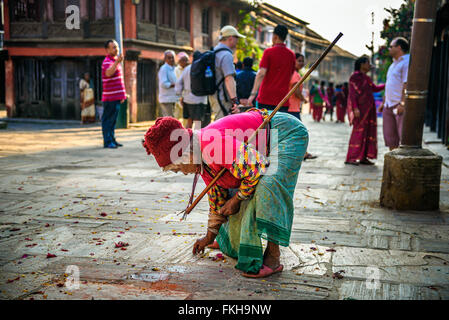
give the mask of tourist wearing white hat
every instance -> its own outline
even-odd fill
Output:
[[[220,30],[219,43],[214,49],[214,51],[218,51],[215,57],[216,79],[218,87],[218,91],[213,95],[209,96],[212,111],[215,115],[215,120],[219,119],[232,113],[239,113],[238,108],[239,102],[237,97],[235,77],[236,73],[233,54],[236,48],[237,44],[239,38],[245,38],[245,36],[241,34],[232,26],[227,25]]]

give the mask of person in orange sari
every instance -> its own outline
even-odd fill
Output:
[[[368,159],[376,159],[378,150],[377,147],[377,117],[373,92],[378,92],[384,90],[385,85],[376,86],[367,74],[371,69],[371,65],[368,56],[363,56],[355,61],[355,71],[350,79],[349,85],[348,108],[348,115],[350,124],[353,128],[346,160],[345,164],[358,165],[360,164],[371,165],[375,164]]]
[[[83,79],[80,80],[80,90],[81,98],[80,96],[81,110],[81,120],[82,124],[93,123],[96,121],[95,99],[93,90],[90,83],[90,75],[87,71],[84,75]]]

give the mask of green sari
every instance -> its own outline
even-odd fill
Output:
[[[260,180],[257,186],[253,197],[241,203],[240,211],[236,214],[229,217],[228,222],[222,225],[216,239],[223,253],[238,260],[236,268],[244,272],[257,274],[263,265],[263,255],[262,238],[268,241],[285,247],[289,246],[294,211],[293,198],[299,172],[307,149],[309,138],[307,129],[297,118],[286,113],[278,112],[271,121],[270,164],[269,171]]]

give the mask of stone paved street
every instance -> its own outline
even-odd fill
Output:
[[[146,127],[117,130],[117,140],[126,146],[117,150],[102,149],[101,130],[100,126],[8,123],[8,130],[0,130],[0,299],[293,299],[449,299],[449,152],[440,144],[425,145],[444,157],[440,212],[396,212],[381,208],[378,202],[382,177],[383,156],[386,151],[379,126],[379,159],[375,167],[344,165],[350,131],[349,126],[327,122],[315,125],[307,114],[304,121],[311,135],[309,152],[318,155],[318,159],[305,162],[301,170],[294,200],[295,214],[290,247],[282,249],[281,261],[285,266],[285,272],[263,280],[246,279],[240,276],[232,258],[216,259],[219,251],[207,249],[204,257],[194,257],[191,252],[194,241],[204,233],[207,220],[208,205],[205,198],[184,223],[175,214],[185,208],[193,177],[161,172],[153,159],[147,156],[140,142]],[[79,289],[70,290],[63,283],[73,275],[68,266],[77,266],[81,280]],[[435,134],[425,132],[425,140],[436,140]],[[121,241],[130,245],[122,248],[114,248]],[[202,182],[197,189],[198,194],[205,186]]]

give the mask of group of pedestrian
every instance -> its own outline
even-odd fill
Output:
[[[321,122],[321,120],[326,121],[326,115],[330,115],[330,121],[333,122],[334,109],[336,112],[337,118],[336,123],[344,123],[345,119],[348,95],[348,83],[338,84],[334,89],[334,83],[329,82],[327,88],[325,80],[319,83],[316,79],[310,90],[309,97],[310,95],[310,111],[315,122]]]
[[[370,165],[375,165],[370,160],[376,159],[378,151],[377,144],[377,115],[373,92],[385,91],[383,102],[379,109],[383,116],[383,132],[385,144],[391,151],[399,147],[401,142],[403,116],[405,109],[405,93],[407,86],[407,81],[410,55],[408,54],[409,44],[405,38],[397,37],[391,43],[389,49],[393,62],[389,68],[387,75],[386,83],[378,86],[373,83],[371,79],[367,74],[372,68],[368,57],[364,56],[360,57],[355,63],[355,71],[351,77],[349,83],[348,112],[350,123],[353,127],[346,160],[345,164],[357,165],[361,164]]]

